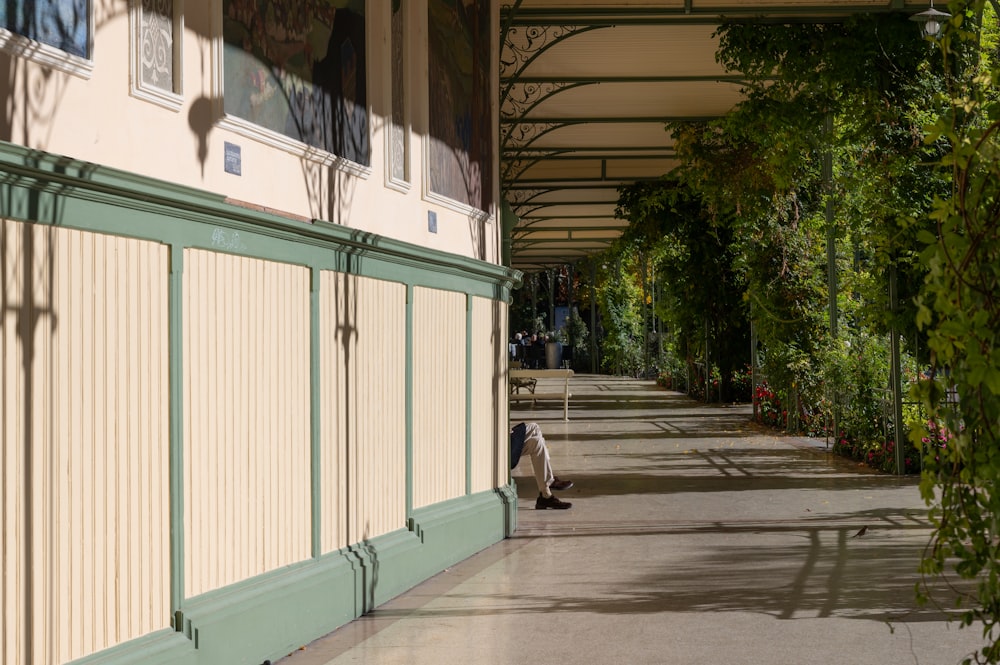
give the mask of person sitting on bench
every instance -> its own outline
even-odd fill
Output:
[[[515,469],[523,453],[530,456],[539,493],[535,506],[536,510],[550,509],[569,509],[573,503],[562,501],[552,494],[551,490],[563,491],[573,487],[573,481],[561,480],[553,473],[546,443],[538,423],[521,423],[511,428],[510,435],[510,468]]]

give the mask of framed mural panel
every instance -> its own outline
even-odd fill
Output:
[[[491,3],[472,0],[428,0],[429,122],[428,168],[429,188],[431,192],[487,212],[491,209],[492,186],[491,59]]]
[[[32,2],[0,2],[0,27],[14,34],[19,35],[81,58],[90,58],[91,10],[91,0],[36,0]]]
[[[183,104],[181,74],[183,69],[181,65],[181,44],[183,32],[183,0],[129,0],[130,38],[130,93],[134,96],[175,111],[179,111]]]
[[[405,72],[406,56],[406,15],[402,0],[391,0],[391,11],[390,28],[391,58],[390,68],[391,118],[389,135],[388,168],[389,185],[405,190],[409,183],[409,139]]]
[[[365,0],[223,0],[223,45],[224,113],[365,166],[370,165],[370,150],[366,71]]]

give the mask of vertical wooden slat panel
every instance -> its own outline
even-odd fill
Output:
[[[151,426],[148,439],[163,441],[162,449],[156,449],[156,459],[152,460],[148,471],[150,478],[149,506],[159,508],[154,512],[149,509],[150,521],[148,532],[153,534],[152,553],[162,553],[164,559],[159,561],[150,556],[150,574],[149,578],[151,593],[149,597],[150,625],[155,625],[160,607],[170,607],[169,574],[159,581],[155,576],[161,568],[168,571],[170,564],[170,524],[169,499],[161,505],[161,497],[170,497],[169,453],[170,423],[170,392],[169,371],[170,357],[168,353],[152,354],[154,370],[148,383],[153,399],[150,404]],[[150,283],[150,301],[156,303],[151,308],[151,331],[163,336],[162,344],[167,346],[167,334],[169,330],[168,290],[160,279]],[[165,264],[170,261],[169,254],[163,258]]]
[[[67,362],[74,390],[66,394],[71,420],[68,435],[78,437],[80,459],[67,461],[67,472],[70,496],[77,498],[72,507],[68,550],[77,550],[76,545],[84,540],[86,503],[83,499],[82,485],[81,481],[84,461],[87,451],[85,447],[85,409],[84,399],[69,399],[69,394],[78,393],[85,385],[85,366],[89,350],[86,345],[90,335],[86,328],[86,314],[89,304],[84,285],[92,283],[85,270],[86,241],[91,237],[86,234],[71,234],[69,242],[71,249],[69,256],[62,261],[65,272],[71,274],[72,287],[66,294],[66,309],[69,313],[66,322],[70,327],[63,329],[70,341],[70,357]],[[70,614],[71,638],[67,647],[73,652],[84,651],[84,597],[76,598],[69,594],[67,604]],[[75,552],[70,558],[69,580],[81,580],[86,570],[84,556]]]
[[[300,267],[197,250],[186,250],[184,390],[187,398],[185,454],[188,482],[186,489],[186,596],[194,596],[307,558],[310,554],[309,361],[309,271]]]
[[[488,490],[506,483],[506,456],[502,462],[499,457],[507,443],[504,434],[506,430],[497,415],[504,410],[507,400],[507,393],[505,376],[507,348],[506,341],[506,304],[477,296],[473,301],[472,437],[472,468],[471,491],[476,492]]]
[[[0,452],[3,587],[0,596],[4,617],[0,632],[4,662],[25,662],[29,652],[34,663],[62,663],[169,626],[167,527],[167,429],[144,430],[137,423],[166,416],[143,411],[168,409],[165,399],[154,405],[143,403],[139,396],[166,389],[152,384],[166,378],[148,370],[167,361],[166,305],[167,251],[157,244],[59,228],[0,222],[3,310],[0,316],[3,407]],[[31,449],[30,476],[23,451]],[[145,300],[137,296],[138,285],[146,285]]]
[[[0,231],[0,249],[3,253],[2,272],[2,301],[5,305],[0,330],[2,345],[2,382],[3,398],[0,402],[0,428],[3,438],[0,496],[0,514],[4,547],[2,565],[2,607],[4,620],[2,634],[3,662],[17,662],[23,653],[24,617],[21,590],[24,567],[22,556],[20,489],[22,485],[21,455],[23,448],[19,434],[21,407],[19,386],[19,349],[13,304],[18,297],[20,272],[17,260],[21,225],[4,224]]]
[[[100,432],[100,419],[103,415],[104,399],[99,373],[103,362],[99,345],[105,334],[103,316],[99,306],[104,298],[104,275],[100,268],[104,265],[103,243],[92,237],[84,257],[86,283],[93,285],[85,301],[88,318],[85,322],[85,329],[89,334],[85,352],[90,360],[85,362],[84,399],[90,402],[84,406],[85,420],[84,432],[85,448],[89,454],[84,466],[84,479],[93,478],[93,484],[86,484],[85,504],[87,508],[83,538],[81,543],[86,561],[85,572],[84,598],[88,601],[83,609],[84,631],[83,651],[89,653],[95,651],[97,607],[95,590],[102,587],[103,566],[99,557],[94,556],[93,542],[96,534],[101,532],[103,519],[97,488],[102,487],[104,482],[103,449]]]
[[[56,337],[52,359],[53,402],[48,408],[64,407],[63,417],[55,420],[52,435],[54,441],[68,441],[78,430],[79,403],[73,397],[72,387],[75,383],[74,344],[79,338],[79,326],[76,321],[79,310],[79,298],[75,290],[81,282],[79,274],[79,233],[67,235],[59,245],[60,255],[54,262],[62,268],[54,271],[54,289],[53,302],[61,303],[61,333]],[[75,522],[79,508],[74,501],[59,511],[59,522],[53,526],[59,536],[53,546],[56,559],[52,582],[57,594],[72,581],[73,542],[77,542]],[[56,653],[71,653],[78,628],[73,620],[73,602],[71,596],[52,600],[55,606],[52,626],[56,633],[52,647]],[[71,478],[71,453],[65,446],[56,446],[55,473],[53,487],[58,497],[70,497],[75,486]],[[55,243],[56,229],[49,229],[50,242]]]
[[[405,285],[326,271],[321,274],[321,388],[323,411],[321,422],[322,549],[328,552],[405,526]]]
[[[414,368],[413,435],[414,477],[413,504],[417,508],[460,496],[465,493],[465,426],[466,378],[465,342],[466,330],[466,298],[464,294],[415,287],[413,309]]]
[[[350,338],[351,332],[347,327],[344,276],[324,270],[320,277],[321,321],[320,341],[321,373],[321,449],[322,535],[323,551],[328,552],[347,545],[346,525],[347,521],[346,443],[342,432],[345,421],[344,405],[346,390],[346,362],[344,340]]]
[[[181,333],[184,366],[200,367],[205,366],[199,354],[200,347],[192,342],[197,338],[193,318],[194,308],[202,304],[204,300],[181,297],[182,320]],[[200,383],[197,379],[200,374],[190,376],[184,371],[183,414],[183,442],[191,441],[194,431],[199,431],[198,415],[202,412],[194,410],[193,405],[201,400]],[[204,454],[204,447],[184,446],[182,483],[184,488],[191,488],[193,481],[193,470],[202,462],[194,458]],[[198,278],[201,269],[196,263],[201,254],[188,254],[183,257],[185,285]],[[183,505],[183,522],[185,526],[184,538],[189,538],[196,532],[198,526],[194,522],[190,502],[186,496]],[[182,558],[186,578],[192,566],[192,557],[190,547],[184,547]],[[185,579],[185,591],[188,586]],[[202,316],[196,320],[203,320]]]
[[[366,412],[357,414],[356,421],[365,427],[364,435],[359,437],[359,458],[364,464],[363,476],[359,479],[356,500],[361,507],[352,540],[373,537],[403,527],[405,523],[405,361],[406,288],[402,285],[356,277],[358,301],[367,304],[367,314],[360,328],[358,355],[360,361],[355,372],[355,383],[366,388]]]
[[[498,366],[502,369],[494,379],[495,383],[496,397],[494,403],[493,426],[500,439],[494,453],[496,474],[494,481],[496,487],[505,486],[509,480],[509,409],[507,369],[509,365],[508,348],[506,344],[501,344],[499,349],[493,349],[499,356]],[[510,312],[507,303],[499,302],[498,306],[500,310],[499,327],[505,333],[510,330],[509,321]]]

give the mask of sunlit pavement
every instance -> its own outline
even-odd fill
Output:
[[[534,511],[536,491],[528,458],[513,472],[519,493],[518,527],[513,537],[466,560],[280,662],[284,665],[319,665],[353,663],[416,665],[547,663],[712,664],[957,664],[980,644],[980,628],[961,629],[938,608],[916,606],[917,567],[930,533],[915,479],[882,475],[827,453],[825,441],[779,436],[749,422],[750,406],[704,405],[645,381],[580,375],[574,378],[569,423],[562,420],[561,402],[526,402],[512,408],[511,421],[538,421],[547,438],[557,476],[574,480],[575,486],[558,496],[575,504],[569,511]]]

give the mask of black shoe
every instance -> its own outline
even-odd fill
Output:
[[[570,509],[573,503],[562,501],[553,495],[547,498],[540,494],[536,501],[536,510],[553,509]]]
[[[553,481],[549,486],[551,490],[560,491],[564,491],[569,489],[573,487],[574,483],[569,480],[562,480],[557,477],[555,477]]]

